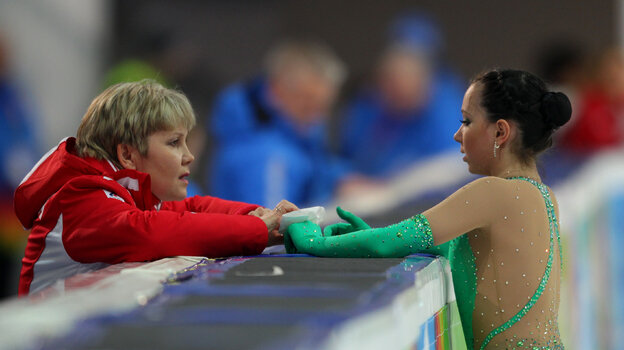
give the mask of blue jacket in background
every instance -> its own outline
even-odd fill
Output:
[[[464,84],[450,73],[439,73],[434,79],[431,98],[428,105],[423,109],[401,117],[392,116],[385,108],[377,91],[367,91],[356,97],[348,107],[341,129],[341,154],[349,161],[354,171],[371,177],[383,178],[393,175],[409,165],[453,148],[460,149],[452,137],[460,126],[461,108],[464,91]]]
[[[271,105],[265,79],[258,79],[250,82],[236,84],[228,88],[217,97],[211,121],[212,131],[216,142],[211,178],[211,195],[227,199],[258,204],[268,207],[274,207],[282,198],[301,206],[323,203],[331,198],[337,183],[347,172],[346,167],[328,152],[326,145],[326,132],[325,125],[321,123],[309,127],[304,130],[296,127],[288,117]]]
[[[42,155],[39,148],[40,142],[36,136],[31,113],[22,99],[17,90],[9,80],[0,78],[0,196],[12,199],[13,192],[23,178]]]

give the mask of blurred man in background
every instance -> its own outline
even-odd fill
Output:
[[[214,108],[211,123],[215,142],[214,163],[212,167],[212,190],[210,194],[233,200],[249,202],[271,207],[281,199],[286,198],[299,206],[325,202],[331,198],[348,174],[346,167],[329,153],[326,146],[326,121],[345,76],[345,69],[342,63],[330,49],[320,43],[291,41],[283,43],[270,50],[266,57],[264,74],[252,80],[235,84],[229,87],[218,96]]]
[[[391,177],[417,162],[450,149],[458,149],[452,137],[459,125],[461,102],[463,97],[464,83],[443,66],[440,60],[442,41],[441,35],[432,20],[424,14],[408,14],[400,17],[391,24],[389,41],[379,60],[374,85],[360,93],[349,105],[342,127],[341,154],[350,161],[356,172],[382,179]]]

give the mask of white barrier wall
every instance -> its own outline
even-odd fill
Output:
[[[624,247],[624,150],[616,150],[592,158],[583,168],[563,183],[553,189],[558,199],[560,207],[562,241],[565,254],[564,263],[564,277],[562,281],[562,298],[559,317],[563,341],[567,349],[620,349],[624,338],[624,303],[621,298],[624,291],[624,256],[620,253]]]

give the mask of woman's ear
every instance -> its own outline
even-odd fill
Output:
[[[129,169],[136,170],[138,165],[137,163],[139,159],[139,152],[133,147],[129,145],[123,144],[117,144],[117,156],[119,164],[125,169]]]
[[[513,131],[512,125],[508,121],[504,119],[498,119],[495,124],[495,139],[498,145],[503,146],[511,140]]]

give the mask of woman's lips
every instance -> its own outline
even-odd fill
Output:
[[[186,173],[182,175],[179,178],[180,180],[186,184],[188,184],[188,179],[186,179],[190,174],[188,173]]]

